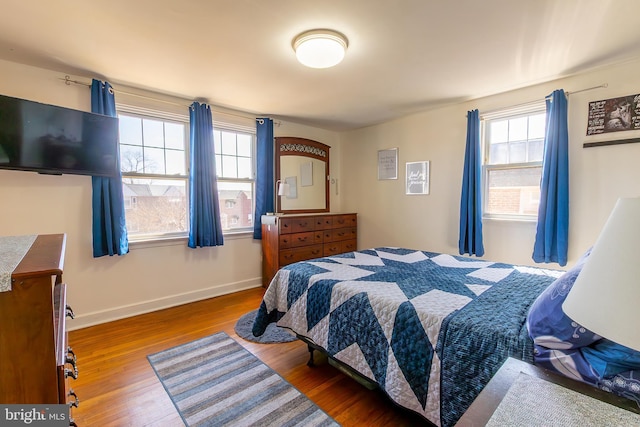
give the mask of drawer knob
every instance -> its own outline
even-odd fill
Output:
[[[301,242],[303,242],[307,240],[307,239],[306,235],[305,237],[298,237],[298,240]]]
[[[70,375],[74,380],[78,378],[78,374],[77,371],[73,371],[67,368],[64,369],[64,374],[65,378],[68,378]]]
[[[65,358],[66,360],[65,364],[66,363],[69,363],[75,365],[77,361],[77,357],[74,352],[71,348],[72,347],[68,346]]]
[[[77,408],[79,405],[79,400],[76,394],[73,389],[70,389],[68,395],[69,396],[74,398],[74,401],[68,403],[69,407],[73,407]]]

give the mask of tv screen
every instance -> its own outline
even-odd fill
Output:
[[[0,95],[0,169],[25,170],[51,174],[77,174],[97,176],[118,176],[118,118],[107,116]]]

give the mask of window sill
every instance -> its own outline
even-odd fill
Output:
[[[533,223],[533,224],[537,223],[537,218],[533,217],[496,217],[490,216],[492,217],[483,217],[482,220],[485,221],[507,222],[528,223]]]
[[[188,240],[188,236],[155,237],[142,238],[138,239],[133,239],[129,241],[129,246],[130,250],[134,250],[170,246],[182,246],[187,247]],[[244,239],[253,239],[253,231],[242,231],[240,232],[233,232],[223,233],[224,241]]]

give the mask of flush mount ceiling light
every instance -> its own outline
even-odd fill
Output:
[[[304,32],[297,36],[293,42],[293,48],[299,62],[308,67],[315,68],[328,68],[336,65],[341,62],[344,57],[348,42],[344,35],[335,31],[323,29],[317,29]]]

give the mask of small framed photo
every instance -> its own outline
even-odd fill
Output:
[[[429,161],[422,161],[418,162],[406,162],[406,195],[424,195],[429,194]]]
[[[378,150],[378,180],[394,180],[398,178],[398,148],[391,148],[393,149]]]

